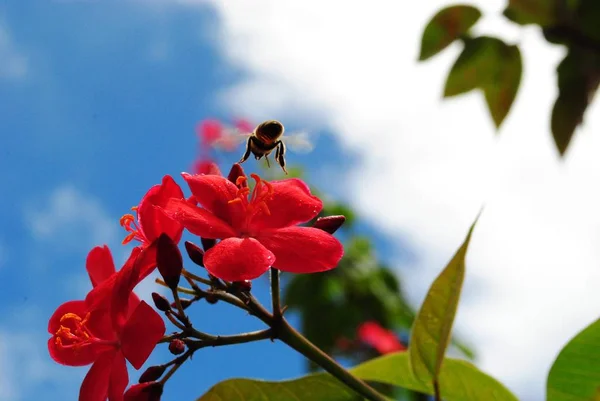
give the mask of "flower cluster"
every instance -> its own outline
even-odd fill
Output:
[[[57,363],[73,366],[92,365],[80,388],[79,401],[127,401],[160,400],[164,382],[196,350],[208,344],[215,346],[236,339],[203,334],[194,329],[183,310],[193,302],[203,298],[212,303],[220,291],[235,294],[249,294],[251,282],[271,268],[293,273],[309,273],[325,271],[336,267],[343,254],[343,246],[331,234],[344,220],[343,216],[319,219],[313,227],[297,226],[315,219],[322,209],[322,201],[311,194],[307,185],[298,178],[269,182],[251,174],[254,184],[252,190],[240,165],[235,164],[227,178],[213,169],[211,174],[182,175],[192,194],[187,198],[172,177],[166,175],[160,184],[151,188],[133,210],[135,214],[124,214],[120,222],[127,233],[123,243],[137,242],[125,264],[116,272],[110,250],[105,246],[91,249],[85,265],[93,287],[83,300],[69,301],[59,306],[50,319],[48,348],[51,356]],[[159,312],[137,297],[133,291],[137,284],[157,268],[163,278],[162,284],[171,289],[175,300],[173,304],[157,293],[153,294],[154,305],[181,331],[165,338],[165,324]],[[139,370],[159,342],[168,342],[171,353],[179,356],[167,364],[151,367],[140,377],[140,383],[129,387],[127,363]],[[181,254],[178,248],[184,229],[199,237],[205,249],[186,241],[186,250],[194,262],[206,268],[208,278],[204,279],[183,269]],[[180,299],[178,283],[183,274],[197,295],[191,300]],[[241,308],[246,308],[250,298],[241,295]],[[257,340],[269,337],[266,331],[253,335]],[[197,283],[210,284],[209,291],[202,290]],[[159,381],[168,366],[173,368]]]

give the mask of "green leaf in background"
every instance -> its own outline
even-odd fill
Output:
[[[554,105],[551,120],[552,134],[559,153],[563,156],[570,143],[575,130],[583,121],[584,115],[588,105],[597,90],[600,79],[600,57],[593,53],[577,48],[571,48],[567,55],[559,65],[557,69],[559,95]]]
[[[333,376],[325,373],[317,373],[293,380],[273,382],[245,379],[230,379],[217,384],[197,401],[351,401],[360,400]],[[440,383],[441,395],[445,401],[517,401],[516,397],[503,385],[468,362],[448,358],[444,362],[440,375]],[[363,380],[388,384],[428,394],[434,394],[430,384],[419,381],[412,375],[409,353],[399,352],[374,359],[357,366],[350,371]]]
[[[600,400],[600,321],[597,320],[578,334],[561,350],[550,371],[547,382],[547,401],[591,401]]]
[[[600,2],[597,0],[579,0],[579,6],[577,12],[577,22],[582,33],[589,38],[595,41],[600,41]]]
[[[560,6],[564,1],[562,0],[509,0],[509,4],[503,13],[505,17],[514,22],[522,25],[531,24],[537,24],[541,26],[548,26],[554,24],[558,21]]]
[[[477,218],[470,228],[465,240],[452,259],[446,267],[433,283],[429,290],[413,325],[409,347],[413,371],[416,377],[425,382],[437,381],[446,349],[448,345],[461,291],[465,273],[465,259],[472,232],[477,222]]]
[[[427,25],[422,36],[421,49],[419,59],[421,61],[428,59],[442,50],[459,37],[467,33],[472,26],[476,23],[481,16],[481,12],[475,7],[464,5],[457,5],[442,9],[435,15]]]
[[[483,36],[465,40],[465,46],[449,73],[444,90],[444,97],[456,96],[478,88],[484,92],[488,108],[496,127],[499,127],[511,108],[520,84],[522,72],[522,62],[520,52],[517,46],[507,44],[496,38]]]
[[[504,43],[500,39],[484,36],[466,40],[464,48],[451,69],[447,78],[444,91],[444,97],[449,97],[459,95],[492,83],[496,75],[499,67],[498,62],[498,58],[499,50]]]
[[[499,127],[507,115],[516,96],[520,84],[522,73],[522,61],[520,52],[518,46],[508,46],[504,44],[498,47],[499,68],[497,68],[495,79],[483,87],[484,92],[489,111],[497,128]]]

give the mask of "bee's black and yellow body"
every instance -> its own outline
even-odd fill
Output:
[[[251,152],[258,161],[264,156],[270,167],[268,156],[275,148],[275,160],[281,167],[286,174],[285,163],[285,146],[281,138],[284,132],[284,128],[282,124],[275,120],[268,120],[258,125],[249,137],[247,141],[245,153],[240,161],[241,164],[248,159]]]

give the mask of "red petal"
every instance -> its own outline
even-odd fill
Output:
[[[235,227],[237,227],[244,215],[242,209],[239,204],[230,204],[229,201],[236,199],[238,191],[237,186],[226,178],[219,175],[191,175],[183,173],[182,175],[188,184],[192,193],[202,207],[224,221]]]
[[[306,222],[316,217],[323,207],[322,201],[318,197],[311,195],[309,188],[303,181],[295,178],[271,182],[274,192],[272,198],[266,202],[270,214],[267,214],[263,211],[258,212],[253,218],[250,224],[252,231],[259,231],[263,229],[287,227]]]
[[[128,317],[131,313],[129,307],[134,287],[140,282],[140,271],[144,257],[143,251],[138,253],[136,259],[131,262],[131,257],[120,271],[116,275],[114,286],[112,290],[111,305],[110,309],[113,328],[117,334],[125,323]]]
[[[122,353],[118,352],[113,361],[108,392],[108,401],[124,401],[124,393],[127,386],[129,382],[126,361]]]
[[[217,277],[229,281],[236,281],[251,280],[258,277],[268,270],[275,260],[273,253],[267,249],[256,240],[252,238],[229,238],[220,242],[206,252],[204,256],[204,260],[205,266],[208,272]]]
[[[98,309],[109,308],[111,304],[113,288],[117,277],[117,273],[114,273],[107,279],[91,290],[87,295],[85,301],[89,311]],[[120,271],[131,269],[135,261],[142,250],[142,247],[136,247],[132,249],[130,256]]]
[[[106,401],[113,362],[116,352],[106,352],[96,360],[87,374],[84,379],[81,388],[80,388],[79,401]]]
[[[395,334],[395,333],[382,327],[376,322],[365,322],[358,328],[357,333],[358,339],[376,349],[379,353],[384,354],[406,350],[406,348],[400,341]]]
[[[331,235],[319,229],[304,227],[289,227],[271,231],[262,232],[255,237],[276,256],[275,267],[283,271],[295,273],[311,273],[325,271],[336,267],[343,255],[343,245]]]
[[[94,287],[108,278],[115,272],[115,267],[111,253],[108,247],[106,246],[93,248],[89,253],[86,260],[86,268],[93,286]]]
[[[84,301],[69,301],[59,306],[49,320],[48,331],[52,336],[48,341],[48,348],[51,358],[58,363],[70,366],[84,366],[90,364],[96,360],[98,352],[101,351],[98,347],[94,347],[90,345],[85,345],[76,350],[57,346],[55,334],[59,329],[61,325],[60,321],[61,317],[67,313],[72,313],[78,315],[83,319],[87,313]]]
[[[86,304],[89,310],[103,309],[104,308],[108,309],[111,305],[114,287],[117,278],[127,275],[128,288],[132,285],[131,290],[124,289],[119,291],[123,293],[129,292],[129,303],[133,308],[131,311],[136,307],[139,301],[136,295],[131,292],[136,285],[153,271],[156,266],[156,247],[153,242],[150,246],[144,248],[140,246],[132,249],[131,255],[119,272],[112,275],[106,280],[89,292],[86,298]],[[117,308],[125,316],[128,309],[121,304]]]
[[[151,308],[147,303],[142,300],[128,320],[123,329],[121,337],[122,352],[135,369],[140,369],[164,334],[166,329],[164,322],[158,313]]]
[[[170,198],[183,199],[184,195],[178,184],[168,175],[164,176],[161,184],[153,186],[145,195],[142,199],[137,210],[139,226],[143,234],[149,242],[153,241],[163,232],[169,235],[174,242],[178,243],[182,234],[183,228],[179,222],[172,219],[167,216],[159,210],[157,210],[154,206],[164,207]]]
[[[206,238],[217,239],[230,237],[236,234],[233,228],[226,222],[222,220],[207,210],[195,206],[184,200],[171,199],[163,210],[166,214],[182,223],[184,227],[194,234]],[[206,177],[215,177],[213,176],[203,176]]]

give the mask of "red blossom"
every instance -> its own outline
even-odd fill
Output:
[[[243,119],[237,119],[234,124],[236,128],[240,131],[244,133],[250,133],[254,130],[254,126],[249,120]]]
[[[406,350],[406,348],[400,341],[394,332],[384,328],[378,323],[374,321],[369,321],[364,323],[358,328],[357,333],[358,339],[362,342],[373,348],[381,354],[386,354]]]
[[[75,366],[92,365],[81,386],[79,401],[122,401],[124,391],[128,384],[127,359],[137,370],[141,367],[165,332],[165,326],[160,316],[147,304],[136,297],[132,291],[130,275],[137,274],[134,268],[115,272],[109,249],[105,247],[96,247],[89,253],[86,265],[92,283],[96,288],[109,281],[114,282],[112,295],[103,298],[103,304],[99,304],[92,308],[84,301],[69,301],[59,306],[49,320],[48,331],[52,336],[47,343],[50,355],[56,362],[66,365]]]
[[[343,254],[343,245],[330,234],[316,228],[295,226],[314,218],[323,209],[321,200],[311,194],[307,185],[299,179],[287,179],[268,183],[255,174],[251,175],[256,182],[252,193],[246,185],[247,178],[243,176],[238,177],[235,184],[223,177],[214,175],[191,175],[182,173],[195,199],[202,207],[197,206],[183,199],[171,199],[163,209],[168,216],[180,222],[192,233],[206,239],[221,239],[218,243],[204,253],[203,262],[209,273],[219,278],[230,281],[252,280],[258,277],[274,265],[282,271],[297,273],[309,273],[325,271],[336,267]]]
[[[215,141],[221,137],[223,130],[223,126],[219,120],[212,119],[208,119],[199,123],[196,127],[196,131],[199,137],[202,148],[205,149],[211,145]]]
[[[216,163],[209,159],[200,158],[194,163],[193,170],[195,174],[203,174],[222,175],[221,171]]]
[[[180,223],[169,218],[155,208],[155,206],[159,206],[164,207],[170,198],[183,198],[184,196],[182,191],[178,184],[169,175],[165,175],[162,180],[161,184],[153,186],[143,197],[138,206],[131,209],[137,213],[137,218],[131,214],[127,214],[121,217],[120,223],[129,234],[123,239],[123,244],[127,244],[134,239],[142,243],[142,246],[147,247],[163,233],[167,233],[172,240],[178,243],[182,234],[183,228]]]

